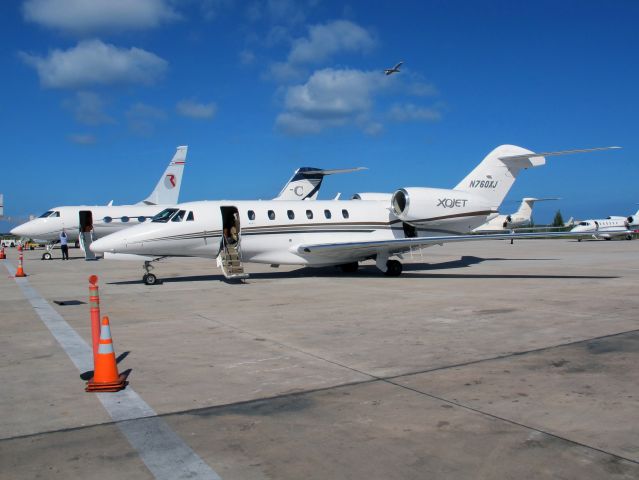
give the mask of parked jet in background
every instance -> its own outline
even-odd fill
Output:
[[[316,266],[339,265],[346,272],[355,272],[360,261],[375,259],[377,267],[388,276],[401,275],[402,264],[393,257],[417,248],[450,242],[506,238],[536,238],[544,236],[565,236],[567,233],[538,233],[469,235],[465,234],[485,223],[488,217],[494,214],[522,170],[543,165],[547,156],[607,149],[603,148],[544,153],[537,153],[513,145],[502,145],[494,150],[453,189],[414,187],[399,189],[392,194],[391,200],[363,200],[302,202],[280,201],[218,201],[186,203],[163,211],[148,224],[136,226],[98,240],[92,246],[92,250],[100,253],[133,254],[147,257],[188,256],[216,258],[226,278],[244,278],[243,262]],[[156,282],[156,276],[148,272],[149,262],[143,280],[150,285]]]
[[[532,217],[532,210],[535,202],[539,201],[558,200],[558,198],[537,198],[527,197],[522,199],[519,209],[515,213],[508,215],[499,215],[491,219],[484,224],[473,230],[474,233],[503,232],[514,229],[527,227],[531,225]]]
[[[639,225],[639,209],[635,214],[627,217],[617,216],[610,216],[604,219],[592,219],[580,221],[577,224],[571,231],[573,233],[590,233],[592,237],[598,239],[602,238],[606,240],[610,240],[614,237],[624,236],[628,241],[633,239],[631,228]],[[580,237],[577,241],[581,241]]]
[[[399,73],[401,65],[405,62],[401,61],[394,66],[395,67],[385,69],[384,72],[387,76],[395,73]]]
[[[50,259],[53,246],[59,239],[60,233],[64,229],[70,243],[79,241],[88,258],[94,258],[93,254],[85,247],[95,239],[130,226],[134,223],[142,223],[150,219],[169,205],[177,204],[179,196],[188,147],[180,145],[165,171],[160,178],[155,188],[147,198],[136,204],[130,205],[113,206],[111,201],[107,206],[64,206],[52,208],[37,218],[18,226],[11,230],[11,234],[21,237],[47,243],[47,250],[43,255],[42,259]]]
[[[301,167],[295,171],[291,178],[274,200],[316,200],[323,181],[324,177],[328,175],[345,173],[366,170],[366,167],[360,167],[345,169],[319,169],[311,167]]]

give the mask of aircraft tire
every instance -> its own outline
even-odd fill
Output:
[[[156,275],[151,273],[148,273],[143,276],[143,282],[147,285],[154,285],[158,283],[158,281]]]
[[[402,271],[403,268],[401,263],[397,260],[388,260],[387,263],[387,270],[385,273],[386,276],[391,276],[395,277],[401,275]]]
[[[611,237],[605,237],[605,240],[610,241],[611,239]]]
[[[347,273],[356,273],[359,267],[359,266],[358,262],[353,262],[349,263],[340,265],[340,268],[342,272]]]
[[[626,236],[626,239],[630,241],[631,240],[633,239],[633,236],[629,234],[629,235]]]
[[[47,252],[44,252],[42,256],[42,260],[51,260],[52,256],[51,253]]]

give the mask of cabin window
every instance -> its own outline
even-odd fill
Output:
[[[144,216],[139,216],[137,219],[139,223],[142,223],[146,221],[146,217]]]
[[[108,216],[105,216],[103,220],[104,223],[111,223],[112,221],[112,217]]]
[[[295,217],[295,215],[293,211],[292,210],[288,210],[287,213],[288,218],[291,220],[293,220]]]
[[[342,209],[342,215],[344,219],[348,219],[349,217],[349,213],[346,209]]]
[[[124,223],[128,223],[129,221],[129,217],[127,216],[122,216],[121,218],[121,222]]]
[[[272,210],[268,210],[268,217],[270,220],[274,220],[275,218],[275,212]]]
[[[326,219],[331,219],[331,211],[327,209],[325,211],[324,209],[324,214]]]
[[[187,216],[186,221],[194,221],[194,216],[193,211],[189,211]]]
[[[179,212],[170,220],[173,222],[179,222],[183,221],[186,211],[184,210],[179,210]]]
[[[248,219],[252,221],[253,220],[255,220],[255,212],[252,210],[248,210],[247,215],[248,215]]]
[[[178,209],[172,208],[167,208],[159,213],[153,217],[152,222],[163,223],[164,223],[168,222],[170,218],[174,213],[178,211]]]
[[[48,211],[39,216],[39,218],[45,218],[50,216],[55,212],[51,211]]]
[[[306,215],[309,220],[313,219],[313,212],[310,210],[306,210]]]

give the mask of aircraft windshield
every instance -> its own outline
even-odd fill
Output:
[[[153,217],[152,222],[163,223],[164,223],[168,222],[171,217],[174,214],[178,211],[178,209],[172,208],[167,208],[159,213]]]
[[[48,217],[54,213],[53,211],[48,211],[39,216],[39,218],[44,218]]]
[[[581,226],[586,226],[590,225],[586,222],[582,222],[578,224]]]

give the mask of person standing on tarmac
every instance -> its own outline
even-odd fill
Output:
[[[63,229],[59,236],[62,254],[62,260],[67,260],[69,259],[68,252],[68,238],[64,229]]]

